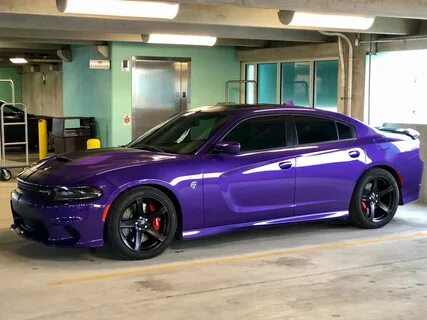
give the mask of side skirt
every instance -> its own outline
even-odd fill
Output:
[[[194,230],[187,230],[182,233],[183,239],[187,240],[190,239],[194,239],[217,234],[229,232],[236,230],[243,229],[248,229],[259,226],[268,226],[285,224],[303,222],[315,221],[333,219],[347,217],[350,213],[347,211],[339,211],[333,212],[321,213],[291,217],[281,218],[279,219],[265,220],[221,226],[205,228]]]

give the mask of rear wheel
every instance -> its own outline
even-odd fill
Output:
[[[394,177],[388,171],[378,168],[367,171],[361,178],[357,184],[352,197],[350,208],[350,218],[353,224],[359,227],[371,229],[382,227],[390,222],[393,218],[397,210],[399,202],[399,187]]]
[[[156,256],[162,253],[170,244],[173,240],[177,229],[177,217],[175,208],[172,202],[164,193],[157,189],[150,187],[140,187],[124,194],[112,205],[106,221],[106,239],[114,254],[130,259],[148,259]]]

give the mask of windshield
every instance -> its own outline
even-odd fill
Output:
[[[226,119],[225,114],[199,111],[198,111],[183,114],[176,116],[157,126],[150,130],[134,141],[129,144],[128,147],[171,153],[182,154],[195,154],[198,149],[225,123]]]

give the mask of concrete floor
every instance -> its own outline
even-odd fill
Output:
[[[90,254],[89,250],[50,248],[18,238],[6,229],[11,222],[7,199],[14,183],[0,183],[0,319],[121,319],[136,318],[165,319],[427,319],[427,207],[415,204],[400,208],[393,222],[381,230],[360,230],[341,222],[330,222],[295,225],[243,232],[184,242],[176,242],[163,256],[147,261],[119,261],[109,259],[102,249]]]

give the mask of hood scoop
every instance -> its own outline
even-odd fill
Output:
[[[63,163],[72,162],[72,159],[68,158],[64,156],[55,156],[55,160],[56,160]]]

